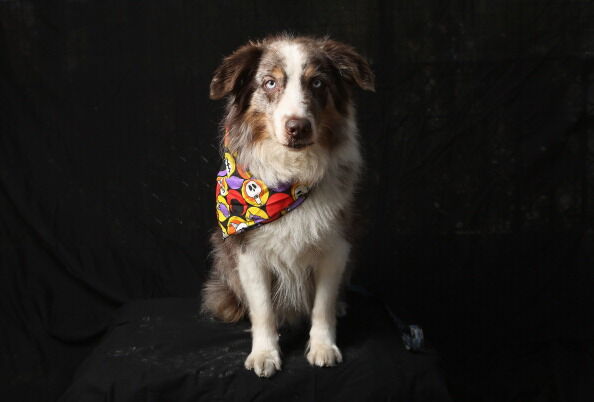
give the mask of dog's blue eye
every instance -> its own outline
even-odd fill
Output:
[[[276,81],[272,80],[267,80],[265,83],[265,88],[268,89],[274,89],[276,86]]]
[[[312,87],[318,89],[316,88],[320,88],[322,85],[322,81],[320,79],[316,79],[312,81]]]

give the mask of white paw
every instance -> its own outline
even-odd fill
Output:
[[[245,361],[245,367],[249,370],[254,370],[255,374],[261,377],[269,377],[281,369],[281,359],[278,350],[258,350],[252,351]]]
[[[335,344],[321,343],[310,343],[309,349],[306,356],[308,361],[311,365],[320,366],[318,367],[333,366],[338,363],[342,362],[342,356],[340,351]]]

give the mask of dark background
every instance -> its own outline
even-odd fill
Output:
[[[371,62],[377,77],[377,93],[358,94],[358,115],[367,166],[357,204],[366,232],[357,246],[359,259],[354,281],[382,297],[402,319],[423,325],[429,342],[441,353],[452,395],[456,400],[533,401],[594,400],[594,7],[590,1],[310,1],[291,3],[268,1],[170,1],[40,2],[0,1],[0,360],[2,389],[22,400],[53,400],[66,389],[77,366],[98,343],[115,309],[129,300],[170,296],[197,296],[208,266],[208,232],[214,227],[213,182],[219,164],[216,135],[223,104],[208,100],[210,75],[222,57],[246,41],[281,31],[330,36],[355,45]]]

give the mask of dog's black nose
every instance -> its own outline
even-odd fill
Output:
[[[288,135],[296,139],[307,137],[311,132],[312,128],[311,123],[309,119],[303,118],[291,118],[286,121],[285,128]]]

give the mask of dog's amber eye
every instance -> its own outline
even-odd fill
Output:
[[[323,86],[323,82],[319,79],[314,79],[311,84],[313,88],[318,89],[322,87]]]
[[[275,89],[277,85],[275,80],[269,79],[264,82],[264,88],[268,90],[273,90]]]

